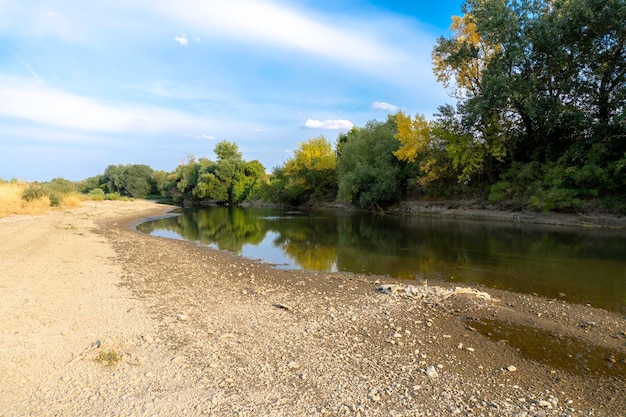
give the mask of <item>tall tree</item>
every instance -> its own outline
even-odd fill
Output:
[[[353,128],[346,137],[347,141],[342,144],[341,151],[337,164],[339,187],[338,196],[342,199],[365,208],[388,205],[398,200],[405,193],[407,174],[405,169],[407,164],[395,158],[394,152],[398,150],[400,144],[395,137],[397,130],[394,116],[389,116],[386,122],[369,121],[364,128]]]

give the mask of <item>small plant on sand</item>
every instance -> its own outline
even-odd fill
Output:
[[[95,361],[103,364],[108,367],[115,365],[121,361],[121,355],[116,351],[112,349],[100,352],[95,358]]]

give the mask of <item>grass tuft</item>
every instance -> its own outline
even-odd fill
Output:
[[[94,361],[101,363],[108,367],[115,365],[121,361],[121,356],[116,350],[110,349],[112,350],[104,351],[100,352],[94,359]]]

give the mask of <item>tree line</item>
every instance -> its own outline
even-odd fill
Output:
[[[465,0],[461,16],[452,17],[451,36],[440,38],[433,47],[433,72],[448,90],[455,103],[442,105],[432,119],[400,112],[339,134],[334,144],[322,136],[302,142],[292,157],[268,174],[258,161],[245,162],[236,144],[223,141],[215,146],[216,161],[191,158],[172,172],[153,171],[145,165],[110,166],[102,175],[84,181],[85,192],[95,188],[138,198],[152,193],[188,201],[208,200],[230,204],[259,200],[293,206],[340,199],[363,208],[382,208],[405,198],[474,198],[511,209],[572,211],[601,209],[626,214],[626,24],[626,3],[622,0]]]

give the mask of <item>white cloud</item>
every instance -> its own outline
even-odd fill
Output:
[[[348,120],[341,119],[331,120],[322,120],[307,119],[304,125],[305,127],[315,129],[322,129],[345,130],[349,130],[354,126],[353,123]]]
[[[181,35],[183,36],[178,36],[174,37],[174,40],[180,44],[182,46],[187,46],[189,43],[189,41],[185,34]]]
[[[384,110],[388,111],[393,112],[397,111],[399,109],[398,106],[389,103],[376,101],[370,106],[374,109]]]

